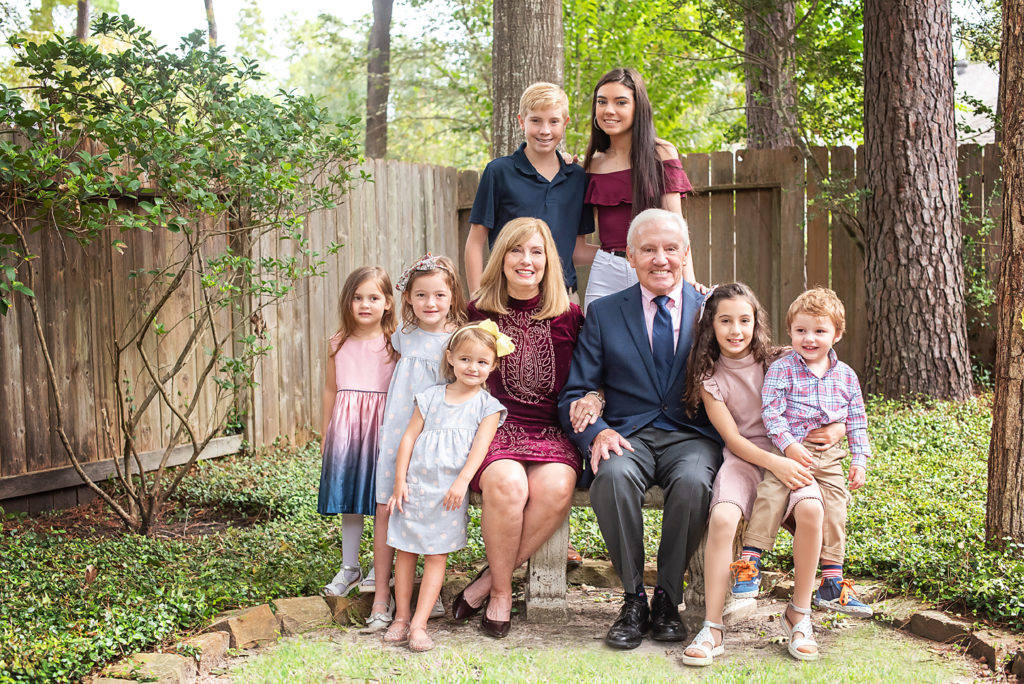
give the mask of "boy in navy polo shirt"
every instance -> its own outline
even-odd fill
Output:
[[[466,274],[470,292],[478,290],[484,264],[484,243],[491,247],[502,227],[510,220],[521,217],[532,217],[544,220],[551,229],[561,262],[567,290],[575,293],[577,281],[572,257],[577,241],[594,231],[593,212],[583,212],[583,199],[586,186],[585,172],[578,164],[567,164],[557,150],[568,122],[568,98],[558,85],[541,82],[528,86],[521,98],[518,119],[526,140],[514,154],[490,161],[482,174],[470,216],[470,230],[465,246]]]

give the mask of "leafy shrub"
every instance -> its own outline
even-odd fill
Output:
[[[893,587],[956,609],[1007,623],[1018,630],[1024,628],[1024,552],[1013,543],[1000,553],[984,546],[984,528],[991,407],[988,396],[961,403],[951,402],[902,403],[873,399],[868,403],[869,429],[873,450],[865,489],[854,494],[849,509],[846,572],[853,577],[875,576]],[[792,550],[789,535],[782,535],[769,561],[776,566],[791,568]]]

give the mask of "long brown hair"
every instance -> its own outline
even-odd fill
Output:
[[[384,312],[381,321],[381,326],[384,334],[386,348],[391,359],[396,361],[398,356],[391,342],[391,336],[395,332],[397,323],[395,314],[391,280],[384,268],[377,266],[362,266],[352,271],[346,279],[339,298],[339,328],[334,337],[338,338],[331,354],[333,356],[353,333],[357,327],[352,311],[352,304],[356,291],[365,281],[372,280],[383,295],[389,306]]]
[[[737,282],[717,286],[707,297],[694,325],[693,342],[688,358],[686,386],[683,402],[689,415],[694,416],[701,401],[700,389],[703,381],[712,375],[715,363],[720,356],[720,348],[712,325],[720,302],[733,299],[746,299],[754,311],[754,326],[750,347],[751,353],[765,370],[778,351],[771,341],[766,311],[760,304],[754,292],[745,284]]]
[[[658,144],[653,122],[653,111],[642,77],[635,69],[619,67],[611,70],[602,77],[594,88],[591,111],[591,133],[585,157],[585,171],[589,170],[595,152],[605,152],[610,146],[610,136],[599,127],[596,118],[596,101],[599,89],[610,82],[624,85],[633,92],[634,114],[631,132],[630,166],[632,193],[632,215],[634,216],[647,209],[661,207],[661,200],[665,186],[664,170],[658,154]]]
[[[454,264],[448,257],[441,255],[433,258],[439,268],[424,270],[415,270],[410,274],[401,297],[402,301],[402,328],[405,333],[419,326],[412,305],[408,298],[408,294],[419,277],[438,273],[442,274],[451,294],[450,309],[446,320],[458,328],[465,325],[468,320],[466,297]]]
[[[499,315],[508,314],[508,283],[504,271],[504,260],[507,253],[536,234],[540,235],[544,244],[546,263],[540,287],[540,305],[538,311],[531,317],[535,320],[553,319],[569,310],[570,304],[565,288],[562,269],[556,246],[548,226],[542,219],[521,217],[508,222],[501,230],[491,250],[487,265],[482,275],[480,287],[475,294],[477,309]]]

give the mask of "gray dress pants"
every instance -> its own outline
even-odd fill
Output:
[[[681,603],[683,592],[683,576],[690,559],[700,543],[707,523],[714,479],[723,459],[722,450],[718,443],[694,431],[685,429],[670,431],[648,426],[627,438],[635,452],[624,450],[622,456],[614,455],[600,463],[590,490],[590,499],[613,564],[627,593],[642,588],[644,560],[642,504],[646,490],[653,485],[661,485],[665,494],[662,529],[658,555],[658,585],[664,589],[675,605]]]

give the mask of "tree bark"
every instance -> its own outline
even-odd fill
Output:
[[[517,121],[520,97],[525,88],[534,82],[547,81],[561,85],[563,80],[563,60],[564,54],[561,0],[493,0],[492,76],[493,107],[492,120],[492,157],[498,157],[512,153],[522,140],[522,133]]]
[[[793,0],[754,0],[745,9],[744,22],[746,93],[747,145],[751,148],[780,148],[797,144],[798,132],[794,72],[795,7]]]
[[[1006,0],[1003,6],[1000,99],[1003,115],[1003,195],[1001,264],[997,289],[997,323],[993,420],[990,444],[986,520],[986,535],[997,546],[1007,537],[1024,544],[1024,291],[1021,286],[1024,281],[1024,46],[1024,0]]]
[[[90,5],[89,0],[78,0],[77,5],[76,39],[80,42],[84,42],[88,36],[89,27]]]
[[[869,368],[866,379],[866,391],[892,397],[924,395],[961,400],[971,395],[972,385],[966,327],[956,143],[954,124],[950,0],[908,0],[896,3],[885,0],[864,0],[866,221],[864,226]]]
[[[208,25],[209,46],[212,48],[216,47],[218,42],[217,33],[217,29],[213,4],[213,0],[204,0],[206,14]]]
[[[374,21],[369,35],[365,153],[367,157],[381,159],[386,158],[387,148],[387,108],[390,84],[390,31],[392,16],[393,0],[373,0]]]

